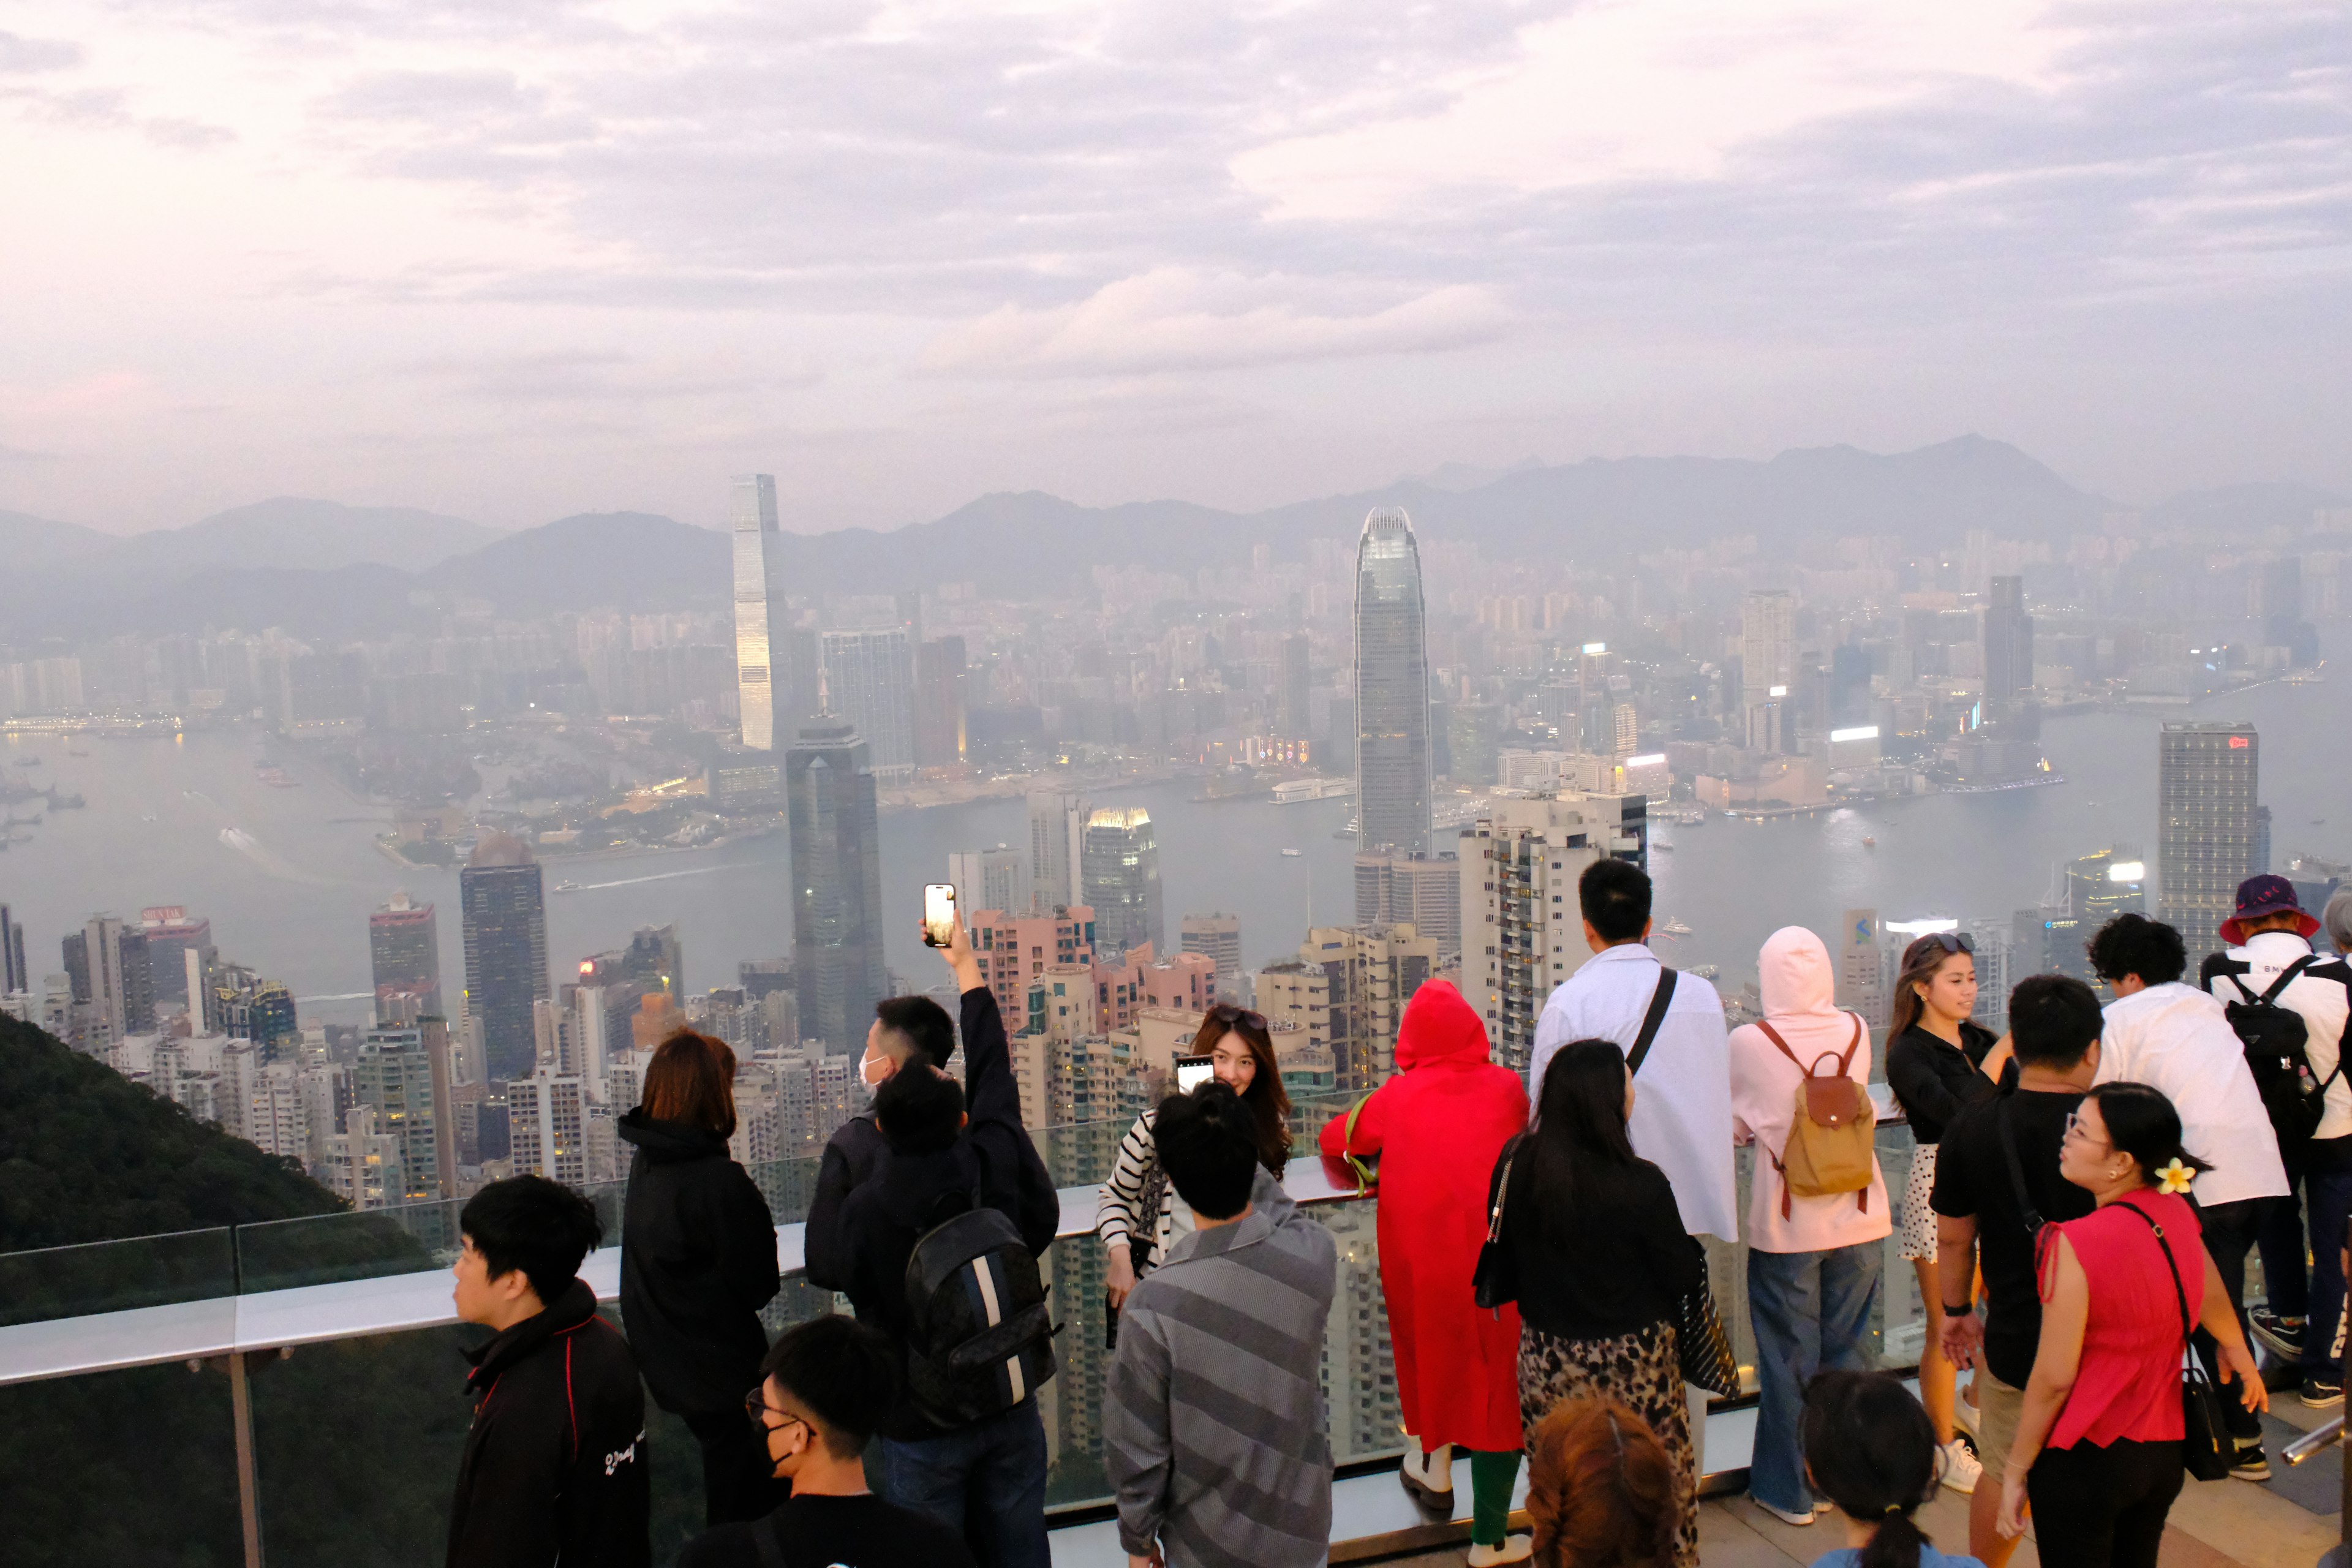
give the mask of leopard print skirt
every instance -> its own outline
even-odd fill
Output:
[[[1662,1321],[1642,1330],[1605,1339],[1579,1340],[1555,1336],[1528,1325],[1523,1328],[1518,1357],[1518,1377],[1523,1420],[1530,1447],[1538,1423],[1560,1402],[1607,1397],[1622,1403],[1648,1422],[1676,1471],[1677,1532],[1676,1568],[1697,1568],[1699,1558],[1696,1464],[1688,1423],[1688,1409],[1673,1324]]]

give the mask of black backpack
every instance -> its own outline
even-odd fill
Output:
[[[2340,1049],[2336,1068],[2324,1082],[2317,1079],[2308,1060],[2306,1026],[2304,1016],[2277,1000],[2293,982],[2320,960],[2307,953],[2284,969],[2266,990],[2256,995],[2244,984],[2245,966],[2234,961],[2224,961],[2214,972],[2230,974],[2243,999],[2225,1004],[2226,1017],[2242,1043],[2247,1062],[2275,1132],[2284,1163],[2294,1169],[2323,1119],[2327,1089],[2345,1070]]]
[[[929,1418],[942,1427],[962,1426],[1017,1406],[1056,1372],[1052,1323],[1037,1261],[1009,1216],[983,1203],[977,1187],[968,1196],[950,1194],[944,1202],[964,1201],[965,1208],[928,1229],[917,1241],[908,1261],[904,1283],[910,1331],[907,1364],[909,1392]]]

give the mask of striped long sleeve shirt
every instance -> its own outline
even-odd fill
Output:
[[[1328,1230],[1297,1207],[1272,1176],[1261,1170],[1244,1219],[1192,1232],[1127,1298],[1106,1397],[1104,1455],[1118,1502],[1122,1545],[1132,1555],[1146,1555],[1158,1542],[1171,1568],[1305,1568],[1326,1562],[1330,1539],[1332,1465],[1318,1370],[1336,1279],[1336,1246]]]

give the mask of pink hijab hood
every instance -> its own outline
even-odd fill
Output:
[[[1854,1016],[1836,1008],[1834,968],[1822,940],[1809,929],[1792,926],[1777,931],[1766,941],[1759,953],[1759,989],[1766,1018],[1800,1058],[1811,1062],[1819,1051],[1843,1052],[1853,1038]]]

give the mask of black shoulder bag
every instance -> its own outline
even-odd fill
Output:
[[[2219,1480],[2231,1474],[2236,1445],[2228,1433],[2221,1393],[2208,1377],[2189,1342],[2194,1329],[2186,1308],[2185,1290],[2172,1248],[2159,1222],[2138,1205],[2119,1199],[2119,1205],[2128,1208],[2148,1225],[2173,1279],[2186,1351],[2181,1384],[2184,1465],[2189,1475],[2200,1480]]]

